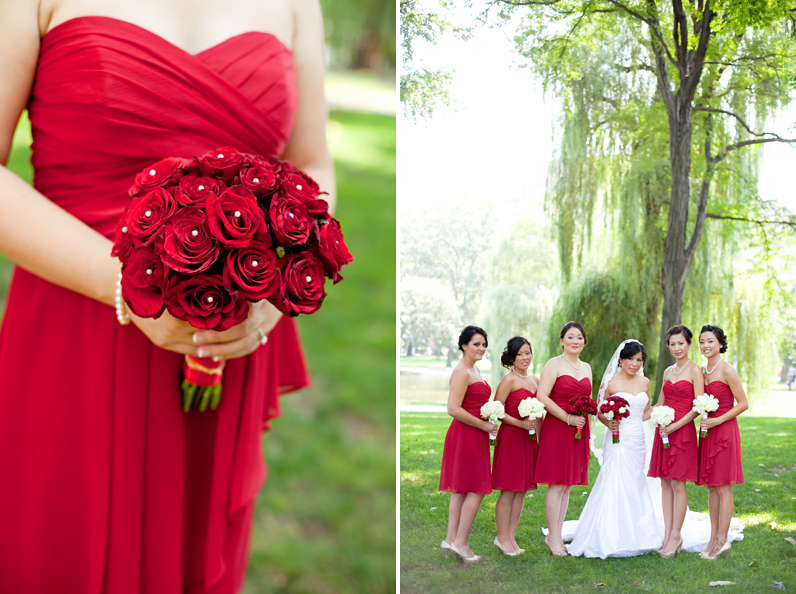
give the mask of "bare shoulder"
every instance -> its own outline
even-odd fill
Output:
[[[455,383],[463,383],[468,384],[470,375],[467,369],[463,366],[456,366],[453,370],[448,384],[452,385]]]
[[[310,29],[318,31],[322,31],[322,14],[320,0],[289,0],[291,5],[297,32],[304,30]]]

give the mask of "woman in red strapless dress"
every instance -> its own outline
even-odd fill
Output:
[[[334,175],[326,147],[321,18],[317,2],[298,0],[275,4],[244,0],[222,7],[205,1],[190,4],[191,27],[184,27],[184,3],[143,0],[134,4],[63,0],[45,3],[23,0],[0,9],[0,138],[0,162],[5,162],[16,122],[27,104],[33,133],[34,188],[0,167],[0,251],[17,263],[0,334],[0,535],[0,591],[33,594],[232,594],[243,585],[255,497],[265,478],[260,432],[279,414],[278,395],[309,383],[295,323],[264,301],[251,306],[248,321],[223,333],[200,332],[166,314],[157,320],[133,318],[131,326],[118,324],[113,302],[120,262],[110,256],[114,229],[129,199],[127,192],[137,171],[165,157],[191,157],[223,145],[254,154],[283,156],[303,168],[334,195]],[[227,359],[222,402],[217,411],[183,414],[180,404],[180,378],[183,353]],[[258,330],[270,339],[261,347]]]
[[[489,434],[497,431],[496,425],[480,417],[480,409],[490,398],[491,390],[488,384],[483,380],[475,363],[483,358],[487,345],[487,336],[484,330],[475,326],[466,326],[460,335],[458,344],[463,356],[452,372],[447,408],[453,420],[446,434],[442,459],[439,490],[451,492],[447,534],[440,546],[445,551],[449,550],[469,564],[480,560],[480,556],[474,555],[468,545],[469,534],[484,495],[492,493],[490,467]]]
[[[665,557],[673,557],[682,545],[681,531],[688,506],[686,481],[697,482],[697,444],[694,420],[698,415],[692,409],[694,398],[704,392],[702,373],[698,365],[689,359],[688,355],[692,340],[692,333],[686,326],[676,325],[667,330],[667,344],[676,363],[665,371],[663,378],[664,384],[656,406],[669,406],[675,410],[674,422],[665,427],[660,427],[654,438],[648,476],[661,478],[662,504],[664,523],[664,538],[662,546],[657,550]],[[664,448],[663,435],[669,438],[669,448]]]
[[[727,349],[727,337],[722,329],[714,325],[704,325],[701,330],[699,339],[701,352],[708,359],[704,369],[705,392],[719,400],[719,408],[701,420],[701,429],[707,430],[707,437],[700,438],[698,451],[698,485],[705,485],[709,490],[709,512],[711,523],[711,536],[707,549],[700,555],[704,559],[714,559],[729,552],[731,546],[727,539],[727,535],[734,510],[732,484],[743,484],[740,437],[737,416],[748,409],[748,400],[736,370],[720,357]]]
[[[579,356],[587,342],[586,332],[578,322],[567,322],[560,333],[560,340],[564,353],[547,361],[542,372],[536,396],[545,406],[547,414],[544,424],[544,438],[540,441],[539,452],[533,480],[536,484],[549,484],[545,502],[545,509],[549,532],[544,542],[552,554],[559,556],[567,556],[562,537],[562,528],[568,506],[571,487],[576,484],[588,486],[589,446],[589,423],[586,417],[568,414],[569,399],[577,395],[591,396],[592,373],[589,365],[579,360]],[[577,427],[582,427],[582,437],[579,441],[575,437]]]
[[[510,339],[501,356],[502,365],[511,370],[501,381],[494,398],[504,404],[505,412],[498,432],[492,467],[492,488],[501,491],[495,507],[497,530],[498,534],[493,545],[507,556],[514,556],[526,552],[516,544],[516,533],[526,491],[538,488],[533,479],[541,428],[541,419],[522,418],[518,411],[519,403],[528,398],[535,398],[539,379],[527,373],[533,358],[530,342],[521,336]],[[529,434],[531,430],[536,432],[533,440]]]

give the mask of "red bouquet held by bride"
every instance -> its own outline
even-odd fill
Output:
[[[266,299],[286,315],[311,314],[319,309],[325,297],[325,277],[339,283],[341,266],[353,262],[337,221],[330,214],[316,182],[290,162],[242,153],[231,147],[222,147],[192,159],[166,158],[145,168],[137,175],[129,193],[131,200],[117,226],[112,254],[122,262],[121,295],[134,315],[156,319],[165,311],[197,328],[224,331],[247,320],[249,303]],[[218,407],[224,362],[185,355],[182,391],[184,411]]]
[[[590,396],[582,395],[580,396],[576,396],[570,399],[569,404],[568,413],[583,416],[597,414],[597,407],[595,402]],[[575,439],[582,439],[582,427],[576,427]]]
[[[603,404],[600,406],[599,411],[610,420],[620,420],[623,418],[627,418],[630,414],[629,404],[626,399],[616,396],[612,396],[606,398]],[[620,442],[618,429],[616,432],[612,431],[612,443],[617,444]]]

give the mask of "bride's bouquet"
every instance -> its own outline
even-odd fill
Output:
[[[662,406],[657,406],[652,409],[650,418],[655,423],[661,427],[667,426],[674,421],[675,411],[672,407],[661,405]],[[664,449],[669,449],[670,447],[668,436],[663,436],[662,439]]]
[[[518,412],[520,416],[536,419],[544,417],[545,412],[545,408],[542,402],[535,398],[528,397],[521,401],[518,406]],[[535,428],[528,431],[531,440],[535,441],[537,440]]]
[[[138,317],[157,318],[165,311],[197,328],[224,331],[248,319],[248,303],[266,299],[287,316],[317,312],[325,297],[325,276],[339,283],[341,266],[354,261],[345,245],[338,221],[332,217],[315,181],[288,161],[242,153],[231,147],[221,147],[193,159],[167,158],[142,169],[129,192],[131,200],[118,223],[112,254],[122,262],[121,291],[116,303],[120,308],[122,298]],[[184,410],[219,406],[224,361],[184,356],[182,394]]]
[[[595,402],[590,396],[583,395],[581,396],[576,396],[570,399],[568,409],[568,413],[583,416],[597,414],[597,406]],[[582,439],[582,427],[576,427],[575,439]]]
[[[488,420],[492,423],[497,424],[497,421],[505,416],[504,406],[499,400],[490,400],[483,405],[480,411],[481,417]],[[490,446],[495,446],[496,436],[490,434]]]
[[[610,396],[600,407],[599,412],[610,420],[619,420],[626,418],[630,415],[629,404],[626,399],[616,396]],[[614,432],[612,430],[612,443],[619,443],[620,439],[618,430]]]
[[[719,404],[718,400],[714,396],[707,394],[703,394],[696,397],[693,402],[693,411],[697,412],[701,415],[702,419],[707,419],[709,412],[717,411]],[[700,429],[700,437],[707,437],[707,429]]]

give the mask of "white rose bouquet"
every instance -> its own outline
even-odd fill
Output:
[[[480,411],[481,417],[488,420],[492,423],[497,423],[497,421],[505,416],[504,406],[500,401],[494,400],[490,400],[483,405]],[[494,446],[494,441],[496,440],[496,436],[490,435],[490,445]]]
[[[664,406],[657,406],[652,409],[650,418],[655,423],[661,427],[667,426],[674,421],[675,413],[674,409],[672,407]],[[662,437],[664,450],[670,448],[668,436],[664,436]]]
[[[713,412],[718,409],[719,403],[717,399],[713,396],[708,394],[703,394],[696,397],[693,402],[693,410],[699,413],[703,419],[708,419],[708,412]],[[707,437],[707,429],[700,429],[700,437]]]
[[[535,419],[543,417],[545,413],[545,409],[544,404],[535,398],[528,397],[521,401],[518,406],[518,412],[520,416]],[[530,439],[536,441],[537,438],[535,428],[528,431]]]

